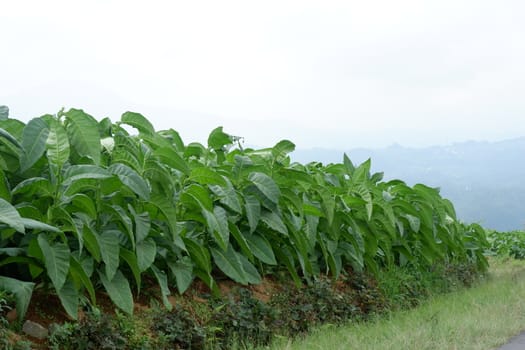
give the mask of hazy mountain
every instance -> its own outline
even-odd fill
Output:
[[[383,171],[386,179],[399,178],[410,184],[421,183],[441,188],[442,195],[454,203],[459,217],[466,222],[478,222],[489,228],[501,230],[524,229],[525,222],[525,137],[493,143],[472,141],[444,146],[436,146],[424,148],[411,148],[395,145],[381,149],[354,149],[346,152],[354,163],[360,163],[368,158],[372,158],[372,171]],[[301,162],[320,161],[324,163],[342,162],[343,150],[312,149],[310,150],[297,150],[292,155],[292,159]]]

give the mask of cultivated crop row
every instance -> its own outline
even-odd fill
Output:
[[[226,277],[241,284],[258,284],[264,275],[285,272],[298,284],[312,281],[322,273],[336,277],[346,269],[376,271],[384,267],[409,264],[425,270],[439,262],[475,262],[482,270],[487,265],[482,253],[486,246],[484,230],[477,225],[464,225],[457,220],[452,204],[440,196],[438,190],[420,184],[410,187],[398,180],[383,182],[381,173],[370,174],[370,160],[356,167],[346,156],[340,164],[292,163],[288,155],[296,146],[286,139],[267,149],[244,149],[238,138],[227,134],[220,127],[212,131],[206,145],[195,143],[185,144],[175,130],[155,131],[151,123],[140,114],[127,112],[115,123],[106,118],[99,122],[81,110],[72,109],[30,120],[27,124],[3,114],[0,123],[0,288],[9,290],[17,296],[19,316],[23,317],[36,283],[54,290],[70,316],[76,318],[80,299],[86,295],[94,305],[98,289],[104,289],[116,306],[129,313],[133,310],[133,291],[139,293],[145,279],[157,281],[167,308],[170,288],[182,293],[198,278],[217,293],[217,279]]]

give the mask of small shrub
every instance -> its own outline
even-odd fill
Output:
[[[165,343],[169,349],[204,349],[206,338],[206,329],[197,322],[197,321],[188,311],[177,305],[172,311],[168,312],[160,313],[153,318],[153,329],[157,334],[161,342]]]
[[[63,325],[57,326],[53,329],[49,338],[49,344],[51,349],[77,349],[81,350],[110,349],[114,350],[121,349],[125,349],[127,341],[125,336],[121,332],[115,321],[108,315],[102,313],[96,308],[87,313],[84,319],[76,323],[64,323]]]
[[[244,288],[239,288],[236,293],[231,294],[226,301],[220,301],[215,303],[214,314],[210,323],[211,328],[216,330],[215,338],[219,346],[226,349],[231,348],[233,344],[237,344],[261,346],[269,344],[275,331],[276,319],[276,314],[272,307],[257,299],[255,299],[250,291]]]
[[[280,293],[273,297],[270,303],[278,312],[277,319],[278,326],[286,334],[293,335],[307,332],[312,326],[326,323],[339,324],[352,318],[356,318],[360,313],[358,306],[357,307],[358,299],[355,293],[350,293],[346,288],[343,290],[338,290],[330,280],[325,278],[320,278],[311,285],[305,286],[301,288],[289,288],[284,290]]]

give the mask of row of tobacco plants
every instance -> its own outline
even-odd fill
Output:
[[[325,165],[314,162],[307,164],[292,163],[288,154],[294,150],[294,143],[285,140],[265,149],[244,149],[240,138],[227,134],[219,127],[210,133],[207,144],[185,143],[175,130],[155,131],[151,123],[139,113],[126,112],[116,123],[107,118],[99,121],[81,110],[73,109],[33,119],[27,123],[8,117],[6,109],[0,109],[0,288],[14,295],[19,319],[23,318],[36,286],[58,296],[64,310],[76,320],[81,299],[95,306],[100,292],[106,293],[117,308],[128,314],[133,313],[133,301],[145,284],[154,282],[166,307],[172,309],[168,296],[173,292],[184,293],[195,280],[201,280],[215,295],[219,293],[218,280],[228,278],[241,285],[259,284],[264,276],[285,275],[297,285],[310,284],[321,275],[336,279],[346,270],[377,275],[384,269],[407,266],[414,270],[426,271],[437,264],[473,264],[482,270],[488,266],[483,253],[487,245],[484,230],[476,224],[466,225],[458,221],[451,203],[441,197],[438,190],[419,184],[412,187],[399,180],[383,181],[380,173],[370,174],[370,160],[356,167],[345,155],[342,163]]]

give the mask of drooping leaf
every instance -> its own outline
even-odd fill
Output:
[[[113,279],[119,265],[119,251],[120,247],[118,238],[117,231],[111,230],[107,230],[102,233],[99,237],[100,251],[102,259],[105,264],[105,274],[109,279]]]
[[[139,268],[136,256],[133,252],[128,250],[124,248],[120,248],[120,256],[128,265],[134,277],[137,289],[137,293],[141,292],[140,291],[141,285],[141,272]]]
[[[187,175],[191,174],[190,173],[190,169],[187,164],[185,160],[172,148],[164,147],[165,148],[160,148],[154,151],[155,156],[156,156],[166,165]]]
[[[22,172],[33,166],[43,155],[46,149],[46,143],[49,132],[48,124],[41,118],[35,118],[28,122],[23,131],[21,143],[24,150],[20,158],[20,166]]]
[[[276,144],[272,149],[272,154],[277,161],[281,162],[285,159],[287,155],[295,150],[295,144],[288,140],[282,140]]]
[[[61,233],[62,231],[56,227],[54,226],[49,225],[40,221],[29,218],[21,218],[21,220],[25,228],[25,229],[29,229],[41,231],[46,231],[50,232]]]
[[[202,210],[202,213],[207,223],[208,229],[210,234],[214,237],[217,244],[225,250],[226,250],[229,242],[229,232],[227,214],[223,208],[219,206],[215,206],[213,212],[209,212],[208,210]]]
[[[177,288],[180,294],[184,293],[190,285],[194,278],[193,271],[193,264],[191,259],[187,256],[180,259],[175,263],[168,263],[168,265],[174,276],[175,276]]]
[[[78,316],[79,300],[79,294],[72,280],[68,278],[61,289],[57,290],[57,294],[60,300],[62,305],[66,311],[69,316],[75,320],[77,320]]]
[[[47,274],[51,280],[56,291],[60,291],[65,283],[69,271],[70,261],[70,252],[69,248],[66,244],[58,242],[49,243],[43,235],[38,235],[38,244],[42,251]]]
[[[170,311],[173,307],[168,298],[168,297],[171,293],[169,289],[168,284],[167,276],[165,272],[152,265],[151,269],[159,284],[159,286],[161,290],[162,299],[165,306],[168,311]]]
[[[177,222],[177,215],[175,207],[171,201],[166,197],[159,194],[155,194],[150,198],[150,203],[160,210],[160,211],[164,216],[172,233],[175,237]]]
[[[261,221],[263,221],[267,226],[276,231],[283,234],[284,235],[288,235],[288,230],[286,226],[279,215],[273,212],[265,211],[264,211],[261,216]]]
[[[146,180],[139,175],[136,171],[127,166],[123,164],[114,163],[107,169],[110,173],[118,176],[122,183],[130,188],[134,192],[143,200],[149,200],[150,196],[150,189],[148,184]]]
[[[276,265],[277,263],[270,243],[263,237],[257,234],[247,235],[245,237],[248,244],[252,253],[262,262],[271,265]]]
[[[28,307],[31,299],[32,294],[35,284],[31,282],[22,281],[12,278],[5,276],[0,276],[0,290],[8,291],[10,293],[14,295],[15,299],[18,321],[21,322],[25,316]]]
[[[232,141],[231,136],[223,132],[223,128],[222,127],[218,127],[211,132],[208,138],[208,147],[213,148],[211,149],[220,150],[226,145],[232,144]]]
[[[147,239],[142,241],[136,245],[136,249],[137,263],[140,271],[142,272],[148,269],[153,263],[155,259],[157,252],[155,241],[152,239]]]
[[[130,125],[138,130],[142,133],[149,134],[154,134],[155,132],[153,125],[142,115],[138,113],[128,111],[124,113],[121,117],[121,122],[124,124]]]
[[[207,188],[199,184],[192,184],[185,188],[181,195],[180,200],[187,206],[192,206],[199,209],[204,209],[209,211],[213,211],[213,204],[212,199],[209,192]]]
[[[134,219],[135,227],[135,236],[133,241],[137,244],[144,240],[148,236],[151,229],[151,219],[149,213],[145,212],[140,214],[136,213],[132,206],[128,204],[128,209],[129,209]]]
[[[230,278],[236,282],[242,284],[247,284],[248,282],[243,266],[238,253],[234,251],[233,247],[230,245],[226,251],[212,248],[210,249],[215,263],[219,269],[223,272]]]
[[[217,185],[225,187],[227,185],[224,179],[217,172],[210,168],[202,166],[204,167],[196,167],[191,170],[191,174],[188,180],[191,180],[204,185]]]
[[[267,198],[274,203],[277,204],[279,200],[280,195],[280,191],[277,185],[274,180],[267,175],[263,173],[257,172],[253,172],[247,177]]]
[[[253,265],[244,255],[240,254],[238,254],[239,259],[242,265],[246,278],[246,282],[249,284],[260,284],[262,279],[259,273],[255,267]]]
[[[261,208],[260,203],[256,197],[252,195],[245,195],[244,200],[245,198],[245,205],[246,215],[250,228],[250,232],[252,233],[255,231],[261,216]]]
[[[25,227],[21,217],[17,210],[8,202],[0,197],[0,221],[8,225],[18,231],[18,232],[25,233]]]
[[[100,135],[98,129],[98,124],[96,120],[82,110],[75,109],[71,109],[64,114],[66,117],[66,128],[69,139],[71,145],[80,156],[86,156],[92,159],[93,163],[96,165],[100,164],[101,146]]]
[[[105,179],[110,178],[112,174],[107,170],[101,167],[94,165],[83,165],[72,165],[65,171],[63,185],[68,186],[72,184],[73,182],[84,179],[90,180],[95,179]]]
[[[87,273],[82,265],[75,257],[71,256],[70,263],[70,271],[71,277],[79,282],[88,291],[92,305],[96,305],[96,299],[95,290],[93,285]]]
[[[237,192],[230,181],[225,177],[222,178],[226,181],[226,186],[222,187],[218,185],[211,185],[209,186],[213,193],[220,198],[220,202],[232,210],[239,214],[242,214],[242,207]]]
[[[10,133],[6,130],[2,128],[0,128],[0,136],[8,141],[18,150],[22,150],[23,148],[23,147],[15,137]]]
[[[130,315],[133,314],[133,299],[129,283],[125,276],[124,276],[120,270],[117,270],[114,276],[111,280],[107,277],[105,273],[99,271],[99,278],[113,303],[122,310]]]

